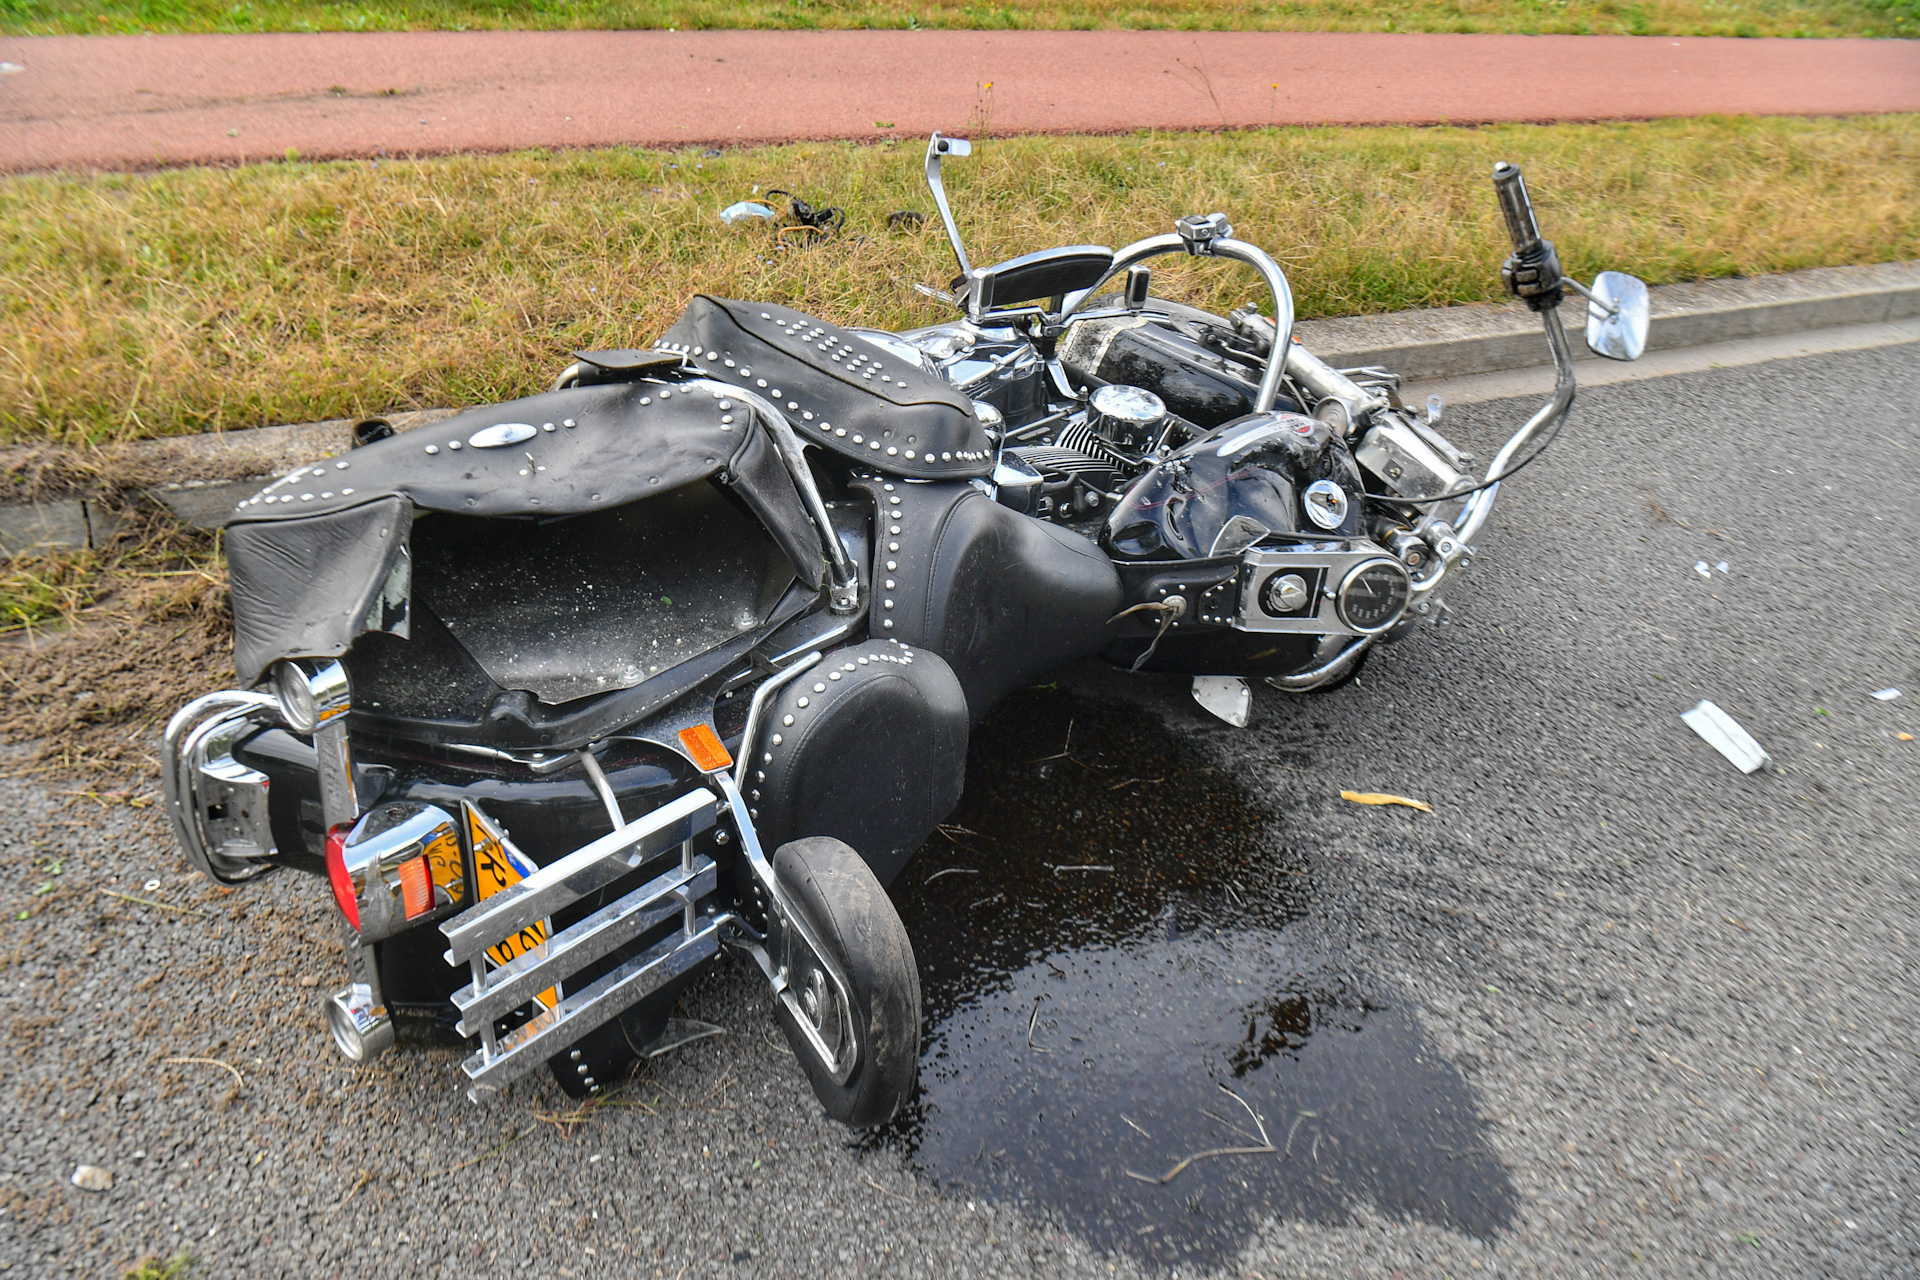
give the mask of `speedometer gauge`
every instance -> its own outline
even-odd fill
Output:
[[[1337,606],[1341,619],[1359,634],[1375,634],[1391,627],[1403,614],[1410,600],[1411,583],[1405,568],[1396,561],[1382,558],[1368,561],[1358,566],[1347,575],[1339,588]]]

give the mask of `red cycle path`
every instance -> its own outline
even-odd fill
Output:
[[[1408,123],[1630,119],[1722,113],[1833,114],[1920,110],[1920,41],[1464,35],[1132,32],[633,31],[28,37],[0,38],[0,172],[75,167],[128,168],[272,158],[407,155],[549,146],[732,144],[786,140],[923,135],[927,130],[1068,133],[1320,123]]]

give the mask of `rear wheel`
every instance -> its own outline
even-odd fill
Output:
[[[889,898],[865,861],[843,841],[814,836],[784,844],[774,856],[774,873],[783,891],[849,984],[844,1004],[831,977],[811,963],[797,961],[788,981],[795,1002],[776,1001],[776,1017],[823,1107],[836,1120],[859,1129],[889,1122],[914,1091],[920,1047],[921,996],[916,964],[907,934]],[[822,1044],[838,1060],[851,1048],[855,1062],[844,1080],[836,1080],[833,1063],[820,1055]]]

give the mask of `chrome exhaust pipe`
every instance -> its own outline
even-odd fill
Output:
[[[1312,691],[1335,681],[1346,675],[1375,642],[1376,636],[1365,636],[1359,638],[1321,665],[1306,671],[1284,676],[1268,676],[1265,681],[1269,686],[1287,692],[1303,693]]]
[[[361,943],[357,933],[349,927],[344,929],[344,942],[349,972],[349,985],[328,998],[323,1009],[325,1021],[336,1045],[348,1061],[357,1064],[370,1062],[393,1047],[395,1036],[392,1020],[385,1003],[371,954]]]

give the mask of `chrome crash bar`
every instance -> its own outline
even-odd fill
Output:
[[[193,866],[218,884],[235,885],[272,870],[270,859],[276,852],[267,813],[267,777],[231,759],[232,744],[242,734],[279,719],[275,698],[263,693],[229,690],[208,694],[189,703],[170,719],[164,734],[162,777],[168,812],[178,844]]]
[[[1216,214],[1206,218],[1181,218],[1181,231],[1148,237],[1118,250],[1111,267],[1092,287],[1070,296],[1059,322],[1065,325],[1102,287],[1135,265],[1155,256],[1178,252],[1231,259],[1253,266],[1264,278],[1272,293],[1275,311],[1275,337],[1254,402],[1254,412],[1270,412],[1277,399],[1295,321],[1294,300],[1284,271],[1270,255],[1256,246],[1231,237],[1231,229],[1223,215]]]

